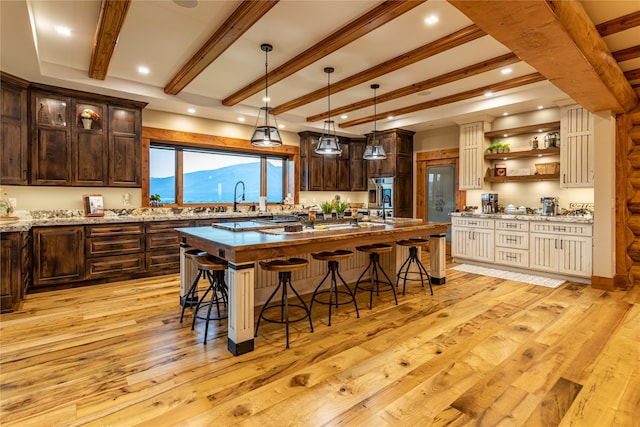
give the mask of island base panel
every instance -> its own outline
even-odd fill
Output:
[[[444,285],[446,282],[446,276],[445,272],[446,264],[446,234],[442,233],[443,234],[431,235],[430,238],[430,271],[431,283],[435,285]]]

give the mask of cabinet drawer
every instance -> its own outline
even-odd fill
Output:
[[[110,255],[117,255],[144,252],[144,235],[134,235],[132,236],[100,237],[95,237],[86,239],[86,257],[92,257]]]
[[[178,249],[174,252],[155,252],[146,254],[146,267],[147,271],[163,271],[168,274],[171,273],[175,273],[180,271],[180,254]]]
[[[144,223],[124,223],[122,224],[114,224],[96,225],[86,226],[86,237],[90,237],[111,236],[129,234],[144,234]]]
[[[495,242],[496,246],[507,248],[528,249],[529,245],[529,236],[527,232],[520,232],[499,230],[495,232]]]
[[[566,235],[587,236],[592,236],[592,224],[572,223],[537,222],[531,222],[531,232],[545,233],[557,235],[560,234]]]
[[[529,221],[525,221],[507,220],[498,219],[495,223],[495,229],[498,230],[522,231],[529,231]]]
[[[514,267],[527,268],[529,267],[529,251],[527,250],[506,248],[500,247],[495,247],[495,263],[498,264],[514,266]]]
[[[452,225],[455,226],[474,228],[494,229],[494,219],[474,218],[470,218],[452,217]]]
[[[90,259],[86,260],[86,279],[92,279],[109,276],[117,276],[144,271],[144,254],[140,253],[141,254],[136,254],[117,256],[105,257]]]
[[[179,246],[179,238],[177,232],[173,231],[174,232],[151,234],[146,235],[146,247],[148,251],[159,250],[164,250],[171,249],[178,250]]]
[[[146,233],[160,233],[173,232],[175,228],[191,227],[191,220],[171,220],[170,221],[166,221],[150,222],[146,224]]]

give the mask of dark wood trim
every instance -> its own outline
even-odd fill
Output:
[[[619,50],[611,53],[617,62],[621,62],[633,59],[640,57],[640,45],[636,45],[628,48]]]
[[[640,79],[640,68],[636,68],[636,69],[629,70],[624,72],[623,74],[627,80],[631,81]]]
[[[540,73],[533,73],[528,75],[523,76],[486,86],[458,93],[441,98],[385,112],[378,113],[376,117],[394,116],[398,116],[415,112],[471,98],[482,96],[488,91],[497,92],[546,80]],[[374,120],[374,115],[338,124],[341,129],[375,121]]]
[[[591,286],[593,289],[597,289],[611,291],[615,290],[614,278],[610,278],[598,276],[593,275],[595,276],[591,276]]]
[[[447,149],[428,151],[419,152],[415,153],[416,157],[416,161],[434,161],[446,159],[459,158],[459,150],[457,147],[452,149]]]
[[[619,279],[616,281],[619,288],[626,289],[630,283],[629,278],[629,268],[633,262],[628,256],[628,247],[634,242],[632,237],[630,242],[628,236],[635,236],[629,227],[629,221],[630,213],[627,207],[627,189],[628,183],[627,179],[629,151],[633,145],[629,135],[632,125],[628,114],[620,114],[616,118],[615,159],[614,173],[615,199],[615,227],[614,231],[615,243],[615,274]],[[620,279],[625,277],[625,281]],[[630,263],[626,262],[629,258]]]
[[[640,10],[623,16],[612,19],[596,25],[596,29],[602,37],[614,34],[635,27],[640,26]]]
[[[29,86],[30,90],[40,90],[56,94],[62,96],[66,96],[74,98],[80,98],[86,101],[93,101],[100,102],[120,107],[137,109],[141,110],[145,108],[148,103],[143,101],[138,101],[120,98],[104,95],[88,92],[37,83],[31,83]]]
[[[366,13],[344,25],[333,33],[288,61],[268,73],[268,80],[270,84],[274,84],[332,53],[414,8],[421,4],[426,0],[388,0],[376,6]],[[255,94],[264,89],[264,78],[261,77],[224,99],[221,103],[226,106],[232,106]]]
[[[88,76],[93,79],[104,80],[105,78],[122,28],[132,0],[103,0],[94,37],[93,45],[88,73]]]
[[[28,81],[13,75],[0,71],[0,80],[4,83],[9,83],[22,88],[28,88],[30,84],[30,82]]]
[[[424,91],[428,89],[450,83],[511,64],[521,61],[516,55],[510,53],[484,61],[447,73],[416,83],[376,96],[376,102],[381,103]],[[336,117],[346,113],[368,107],[373,105],[374,101],[373,97],[360,101],[333,109],[332,112]],[[317,115],[306,117],[308,122],[323,120],[329,115],[325,112]]]
[[[171,95],[176,95],[211,64],[215,60],[273,7],[277,4],[279,0],[271,0],[267,1],[242,1],[239,5],[227,19],[198,50],[192,56],[172,78],[164,88],[164,92]]]
[[[361,72],[355,74],[342,80],[331,84],[331,88],[332,94],[345,90],[386,74],[416,63],[420,61],[479,38],[487,35],[475,25],[471,25],[439,39],[435,41],[399,55],[394,58],[383,62]],[[296,99],[289,101],[274,108],[273,113],[277,115],[326,97],[326,88],[321,88]],[[321,119],[311,120],[307,119],[307,121],[316,121]]]

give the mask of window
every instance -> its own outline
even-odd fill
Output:
[[[286,162],[287,158],[235,152],[228,152],[210,149],[200,149],[152,144],[150,148],[149,163],[149,189],[151,195],[159,194],[162,204],[195,205],[222,203],[234,203],[234,193],[241,203],[242,186],[235,187],[241,180],[244,185],[244,202],[259,203],[264,180],[266,191],[267,202],[280,203],[284,200]],[[175,177],[182,177],[178,182]]]

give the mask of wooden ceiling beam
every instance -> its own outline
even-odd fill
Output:
[[[638,46],[634,46],[614,52],[612,54],[614,58],[617,62],[622,62],[628,60],[634,59],[640,57],[640,45],[636,45]]]
[[[636,68],[636,69],[629,70],[625,72],[624,73],[625,77],[630,81],[639,80],[640,78],[640,68]]]
[[[632,110],[638,104],[638,99],[580,2],[576,0],[569,0],[549,2],[542,0],[507,1],[495,0],[448,0],[451,4],[457,8],[491,36],[514,52],[519,57],[537,70],[556,86],[577,102],[592,112],[611,110],[618,113]]]
[[[259,1],[243,1],[193,56],[185,63],[164,88],[164,92],[171,95],[176,95],[181,91],[236,41],[274,6],[278,3],[279,0]]]
[[[416,83],[398,89],[376,97],[376,102],[380,103],[389,101],[416,93],[435,87],[450,83],[521,61],[514,53],[510,53],[484,61]],[[374,97],[333,109],[332,113],[336,116],[371,106],[374,104]],[[326,119],[328,116],[327,112],[312,116],[306,118],[308,122],[313,122]]]
[[[366,13],[346,24],[324,39],[268,73],[267,77],[270,84],[274,84],[313,63],[345,46],[359,38],[378,28],[421,4],[427,0],[386,0]],[[255,94],[264,89],[264,78],[261,77],[223,100],[222,104],[226,106],[232,106]]]
[[[425,59],[479,38],[487,35],[474,24],[437,40],[402,54],[361,72],[355,74],[340,81],[331,84],[331,90],[332,94],[345,90],[386,74],[413,64]],[[273,114],[278,115],[290,110],[326,97],[326,88],[322,88],[280,105],[273,109]]]
[[[640,25],[640,10],[599,24],[595,26],[602,37],[614,34]]]
[[[515,78],[494,84],[454,94],[441,98],[377,114],[377,117],[381,117],[392,116],[397,117],[402,115],[424,110],[452,103],[485,95],[485,93],[490,92],[496,93],[501,91],[534,83],[546,80],[540,73],[533,73],[531,74]],[[374,115],[338,124],[340,128],[346,128],[374,121]]]
[[[118,39],[121,30],[130,6],[132,0],[103,0],[102,2],[93,44],[88,73],[89,78],[100,80],[105,80],[107,73]]]

